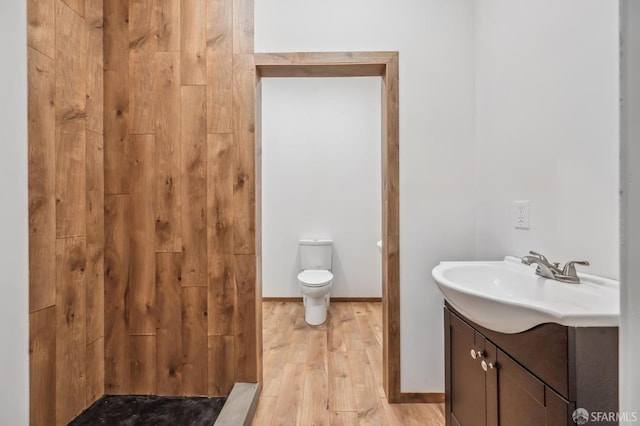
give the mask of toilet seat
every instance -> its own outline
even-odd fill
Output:
[[[314,287],[319,287],[324,286],[330,283],[333,278],[333,274],[327,270],[303,270],[297,277],[301,284],[305,286]]]

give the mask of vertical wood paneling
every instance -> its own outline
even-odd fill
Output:
[[[181,253],[157,253],[156,257],[157,279],[157,310],[158,314],[157,327],[157,357],[156,374],[157,394],[162,395],[182,395],[182,367],[183,363],[182,346],[182,292],[181,287],[182,273],[181,269],[183,257]]]
[[[104,124],[104,78],[103,0],[85,0],[85,30],[87,35],[86,60],[87,81],[86,86],[86,127],[87,131],[86,164],[86,217],[87,260],[86,273],[87,280],[86,297],[86,393],[85,406],[88,406],[104,394],[105,371],[104,348],[104,174],[104,142],[103,138]]]
[[[56,131],[56,177],[55,181],[56,193],[56,237],[61,238],[84,235],[86,226],[86,166],[85,162],[86,154],[86,131],[84,118],[73,118],[57,126]]]
[[[104,4],[104,83],[105,279],[105,393],[149,392],[152,387],[158,394],[179,395],[227,394],[233,382],[259,380],[259,332],[261,313],[258,308],[256,240],[256,166],[254,105],[255,99],[255,76],[253,60],[253,3],[228,0],[115,0]]]
[[[127,194],[129,189],[128,168],[128,126],[127,119],[129,107],[128,82],[128,20],[129,0],[111,0],[104,2],[104,83],[105,88],[104,97],[104,143],[105,194]]]
[[[27,4],[28,16],[28,27],[27,34],[28,46],[32,47],[50,58],[55,58],[55,0],[28,0]]]
[[[181,0],[181,77],[182,85],[206,85],[206,30],[207,28],[205,20],[206,14],[206,0]]]
[[[85,56],[86,42],[84,20],[63,3],[56,2],[56,11],[56,147],[56,234],[58,238],[84,235],[85,229],[86,188],[85,181],[85,144],[86,132],[85,128],[86,64]]]
[[[206,21],[207,39],[207,46],[208,50],[218,53],[231,55],[233,52],[233,5],[232,0],[207,0],[207,17]]]
[[[33,49],[28,50],[28,108],[29,140],[28,158],[29,192],[29,301],[30,312],[55,304],[55,257],[51,254],[55,252],[55,170],[55,64],[53,60]]]
[[[234,255],[211,255],[209,262],[209,268],[208,305],[209,309],[208,316],[208,335],[225,335],[229,336],[233,335],[234,329],[235,300],[236,296],[235,288],[234,265]]]
[[[209,50],[207,53],[207,71],[208,75],[207,94],[208,118],[208,131],[211,133],[231,133],[233,129],[232,124],[232,108],[233,66],[232,55]]]
[[[235,277],[237,297],[236,302],[235,326],[236,348],[235,355],[236,367],[236,382],[258,382],[258,362],[257,353],[258,341],[261,337],[261,330],[257,330],[256,291],[255,287],[256,277],[256,260],[254,255],[235,255]]]
[[[103,135],[104,101],[104,72],[103,49],[104,45],[103,38],[103,0],[86,0],[86,14],[87,50],[86,54],[87,68],[87,90],[86,103],[87,129]]]
[[[30,372],[30,424],[34,426],[55,424],[56,392],[56,306],[51,306],[29,314],[30,336],[29,340]]]
[[[156,53],[155,82],[156,126],[155,130],[156,156],[156,182],[155,209],[156,219],[155,240],[156,252],[180,252],[182,248],[181,227],[181,186],[180,111],[181,99],[180,76],[180,53]]]
[[[207,187],[208,195],[207,199],[208,227],[208,244],[210,257],[216,254],[229,254],[233,252],[233,239],[234,205],[233,201],[234,181],[234,147],[232,134],[213,134],[208,136],[207,151],[208,158],[207,173]]]
[[[208,361],[207,348],[207,289],[202,287],[182,287],[182,323],[183,371],[182,392],[186,395],[206,395],[208,388],[208,378],[207,365]]]
[[[127,302],[129,309],[129,331],[133,334],[155,334],[156,276],[154,242],[155,231],[153,206],[155,177],[154,172],[154,165],[155,155],[153,135],[130,135],[130,218],[129,233],[130,243],[129,248],[130,262],[129,277],[130,289]]]
[[[103,0],[28,0],[29,75],[29,222],[30,256],[30,422],[34,425],[65,424],[104,393],[104,321],[103,248],[104,244],[103,109]]]
[[[155,394],[156,390],[156,337],[147,335],[132,335],[130,338],[130,364],[131,386],[130,393],[136,395],[144,395]]]
[[[261,361],[261,330],[256,329],[261,325],[261,307],[259,310],[257,297],[261,296],[257,288],[256,229],[256,212],[255,121],[256,79],[253,58],[253,0],[233,0],[233,22],[232,26],[233,54],[232,70],[233,76],[232,101],[232,125],[234,136],[234,166],[235,170],[233,199],[234,225],[233,247],[236,290],[236,311],[234,325],[236,348],[235,354],[236,370],[235,381],[262,382]]]
[[[234,336],[208,336],[208,396],[225,396],[229,394],[234,384],[235,374],[234,367],[235,369]]]
[[[87,169],[87,209],[86,213],[87,221],[86,233],[87,245],[87,267],[86,271],[87,281],[87,342],[92,342],[98,338],[104,336],[104,243],[105,239],[104,228],[104,196],[103,139],[102,135],[88,131],[87,138],[86,165]]]
[[[155,8],[155,26],[157,42],[157,48],[159,52],[179,52],[180,48],[180,0],[156,0],[154,4]]]
[[[154,0],[129,0],[129,90],[129,134],[154,134],[154,108],[155,104],[154,91],[154,68],[157,45],[156,33],[153,27],[154,17]]]
[[[252,54],[254,50],[254,0],[233,0],[233,50],[234,54]]]
[[[86,396],[85,407],[89,406],[94,402],[105,394],[104,389],[105,370],[104,369],[104,337],[101,337],[96,340],[88,343],[86,351],[86,372],[87,376],[86,381]]]
[[[128,394],[130,389],[129,374],[129,338],[127,308],[127,302],[126,298],[129,291],[128,273],[129,269],[129,195],[105,195],[105,202],[105,347],[105,393],[110,394]]]
[[[234,198],[234,254],[255,254],[256,237],[255,232],[255,200],[255,161],[256,157],[255,148],[255,113],[254,109],[255,101],[255,72],[252,55],[234,55],[233,62],[234,81],[233,92],[233,116],[235,159]]]
[[[60,0],[68,6],[76,13],[82,17],[84,17],[85,13],[85,0]]]
[[[86,388],[86,326],[85,322],[86,310],[86,242],[84,238],[66,238],[56,240],[56,383],[56,423],[65,425],[85,408]]]
[[[85,21],[61,1],[56,1],[55,6],[56,18],[55,35],[56,57],[56,117],[58,124],[76,118],[84,118],[85,114],[86,78],[86,34]]]
[[[182,235],[184,259],[182,286],[207,286],[207,215],[206,211],[207,193],[207,146],[206,123],[206,92],[204,86],[183,86],[181,94],[181,141],[182,163]]]
[[[207,0],[207,92],[208,114],[208,133],[232,133],[232,85],[233,81],[232,66],[233,38],[232,30],[233,24],[233,5],[231,0]]]

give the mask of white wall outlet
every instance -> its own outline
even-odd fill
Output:
[[[521,229],[526,230],[530,229],[529,223],[529,219],[530,201],[528,200],[524,200],[520,201],[514,201],[515,207],[515,229]]]

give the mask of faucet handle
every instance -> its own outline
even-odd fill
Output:
[[[564,266],[562,271],[562,275],[567,276],[577,276],[577,273],[574,265],[576,264],[581,265],[588,266],[591,264],[587,261],[568,261]]]
[[[544,262],[548,264],[550,264],[549,263],[546,257],[543,255],[539,253],[533,251],[529,251],[529,255],[530,254],[539,258]]]

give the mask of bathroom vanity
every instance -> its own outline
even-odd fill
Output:
[[[540,324],[528,330],[516,333],[503,333],[490,330],[466,318],[445,301],[444,315],[445,341],[445,414],[447,426],[556,426],[575,425],[572,416],[576,408],[583,408],[590,412],[618,412],[618,327],[573,327],[550,323]],[[588,424],[617,424],[617,422],[596,422],[589,420]]]
[[[442,262],[432,270],[432,275],[445,299],[445,416],[447,426],[562,426],[578,424],[601,425],[618,424],[614,421],[600,420],[616,415],[618,408],[618,359],[619,281],[572,271],[574,262],[568,262],[564,271],[538,254],[520,259],[508,256],[502,261],[482,261]],[[587,417],[585,422],[573,422],[574,414],[582,414]],[[540,267],[530,263],[543,263],[547,269],[541,271]]]

